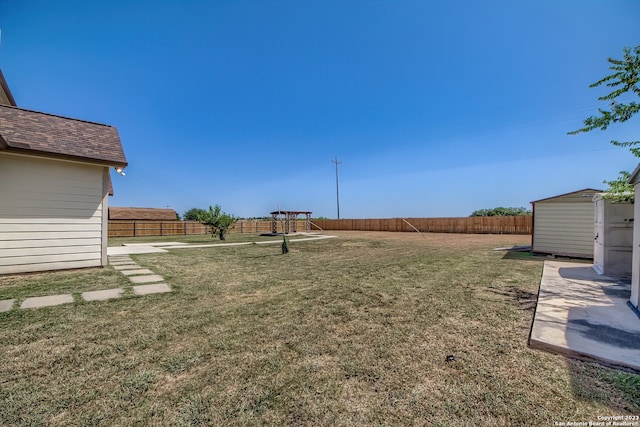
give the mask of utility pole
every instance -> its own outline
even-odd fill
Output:
[[[332,161],[336,166],[336,192],[337,212],[337,219],[340,219],[339,198],[339,190],[338,171],[338,165],[343,163],[341,162],[343,161],[338,161],[337,155]]]

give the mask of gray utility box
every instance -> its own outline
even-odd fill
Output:
[[[595,212],[594,239],[594,261],[593,268],[598,274],[617,277],[631,277],[632,269],[632,257],[634,205],[627,202],[615,203],[603,198],[601,194],[596,194],[593,199]]]

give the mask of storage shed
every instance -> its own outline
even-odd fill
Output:
[[[531,202],[533,219],[532,246],[532,252],[586,258],[593,258],[594,252],[594,209],[593,196],[602,190],[588,188]]]
[[[128,165],[116,129],[111,126],[17,108],[3,78],[0,82],[0,140],[0,251],[0,274],[99,266],[107,265],[107,203],[110,184],[109,166],[120,170]]]

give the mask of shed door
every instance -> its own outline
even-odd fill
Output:
[[[594,262],[593,266],[594,270],[600,274],[603,274],[604,270],[604,238],[605,234],[604,211],[604,199],[600,199],[595,201],[595,208],[594,213],[595,217],[594,226]]]

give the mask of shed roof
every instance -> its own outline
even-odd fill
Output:
[[[532,204],[540,202],[547,201],[559,198],[563,198],[573,196],[580,197],[581,192],[586,194],[591,193],[589,196],[585,195],[585,200],[588,196],[588,201],[591,202],[592,200],[591,198],[597,193],[603,192],[601,191],[603,190],[588,188],[576,191],[562,194],[545,198],[531,202]]]
[[[172,221],[177,219],[176,213],[175,209],[153,208],[117,207],[109,207],[108,210],[109,220],[149,220],[168,221]]]
[[[0,105],[0,151],[39,156],[59,158],[100,164],[117,167],[123,167],[128,166],[116,127],[24,109],[6,105]]]

